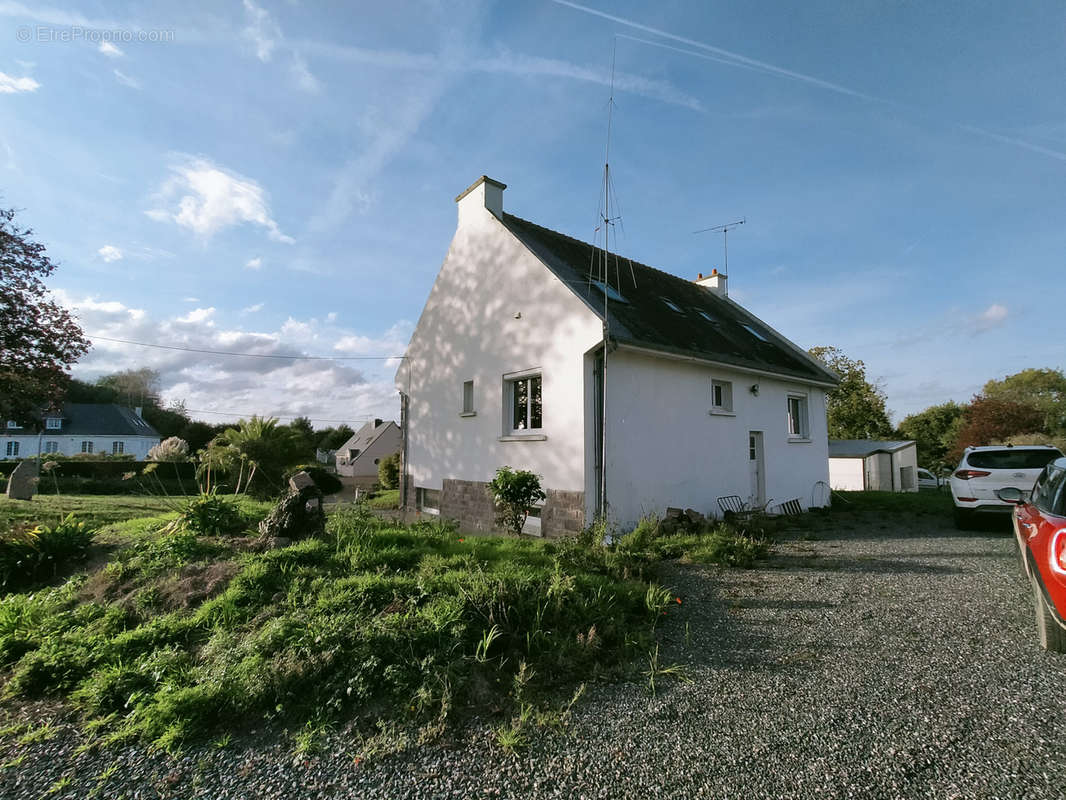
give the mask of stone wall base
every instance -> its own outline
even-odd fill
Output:
[[[496,524],[496,513],[493,499],[486,482],[445,479],[440,495],[440,518],[456,521],[461,530],[469,532],[502,533],[507,532]],[[540,534],[545,537],[557,537],[576,534],[584,528],[585,523],[584,492],[547,489],[545,502],[540,514]]]

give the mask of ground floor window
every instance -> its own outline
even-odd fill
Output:
[[[423,487],[416,487],[415,491],[416,497],[416,508],[427,513],[434,514],[439,514],[440,498],[440,491],[430,489]]]
[[[508,401],[512,430],[516,432],[542,429],[543,425],[542,404],[542,375],[536,374],[513,379],[507,381]]]
[[[91,441],[81,441],[81,453],[94,453],[94,443]]]
[[[45,444],[45,453],[58,453],[58,442],[54,441],[47,441]]]
[[[6,445],[6,455],[9,457],[18,456],[20,443],[16,441],[9,441]]]
[[[112,446],[112,454],[124,454],[124,441],[113,441]]]

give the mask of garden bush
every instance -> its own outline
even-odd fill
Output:
[[[197,535],[208,536],[225,536],[240,533],[248,527],[248,521],[241,512],[235,500],[213,493],[204,493],[184,505],[179,512],[178,517],[167,528],[172,531],[187,531]]]
[[[85,560],[94,537],[94,532],[88,524],[77,520],[72,513],[54,525],[41,524],[31,529],[19,526],[0,534],[0,589],[8,591],[54,577],[61,569]]]

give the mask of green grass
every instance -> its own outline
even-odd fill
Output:
[[[10,500],[0,496],[0,530],[19,524],[53,523],[72,513],[80,520],[100,525],[149,516],[176,510],[180,503],[190,498],[184,497],[178,498],[101,495],[47,495],[37,494],[29,501]]]
[[[392,730],[394,725],[437,731],[457,713],[495,709],[505,715],[544,702],[580,681],[614,673],[647,650],[672,595],[643,581],[650,559],[590,544],[592,540],[550,542],[494,537],[461,537],[448,527],[426,523],[404,528],[355,509],[331,513],[326,537],[264,552],[248,552],[223,539],[200,539],[189,531],[162,532],[170,515],[114,522],[104,531],[120,544],[110,563],[91,576],[77,576],[52,589],[0,598],[0,669],[7,671],[6,696],[19,698],[62,697],[78,709],[88,728],[108,740],[139,738],[172,748],[269,717],[296,728],[296,748],[311,752],[337,719],[352,717],[369,729]],[[115,506],[95,508],[111,520],[131,498],[109,498]]]
[[[386,510],[398,508],[400,499],[400,492],[398,488],[393,490],[384,490],[379,492],[372,498],[367,503],[370,508],[377,510]]]
[[[620,552],[650,560],[665,558],[676,558],[685,562],[749,568],[770,553],[770,536],[757,522],[740,527],[729,523],[709,521],[699,530],[665,531],[661,521],[651,518],[641,520],[635,529],[621,538],[616,546]]]
[[[892,514],[904,513],[950,515],[953,503],[950,491],[924,491],[903,493],[881,492],[832,492],[832,513],[847,512],[855,513]]]

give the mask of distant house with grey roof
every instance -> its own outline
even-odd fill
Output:
[[[828,440],[828,451],[831,488],[835,490],[907,492],[918,492],[917,457],[916,441],[865,440]]]
[[[630,528],[644,514],[663,514],[668,507],[690,507],[704,513],[718,513],[717,497],[736,494],[754,506],[797,499],[803,507],[829,503],[825,392],[839,384],[839,378],[805,351],[727,296],[727,277],[715,271],[691,281],[633,261],[504,212],[504,184],[483,176],[457,198],[459,224],[396,376],[406,434],[403,479],[405,506],[457,520],[465,530],[493,528],[493,505],[485,487],[501,465],[537,472],[549,496],[528,527],[547,536],[579,530],[604,509],[612,524]]]
[[[60,408],[47,411],[38,419],[28,421],[8,420],[0,436],[0,459],[31,458],[40,455],[57,454],[71,456],[83,454],[132,455],[135,460],[144,460],[151,448],[160,443],[160,434],[142,418],[140,410],[109,403],[66,403]]]
[[[402,437],[399,426],[394,422],[375,419],[364,425],[336,451],[336,468],[338,475],[356,478],[355,483],[364,485],[376,482],[378,477],[378,466],[381,459],[401,451]]]

